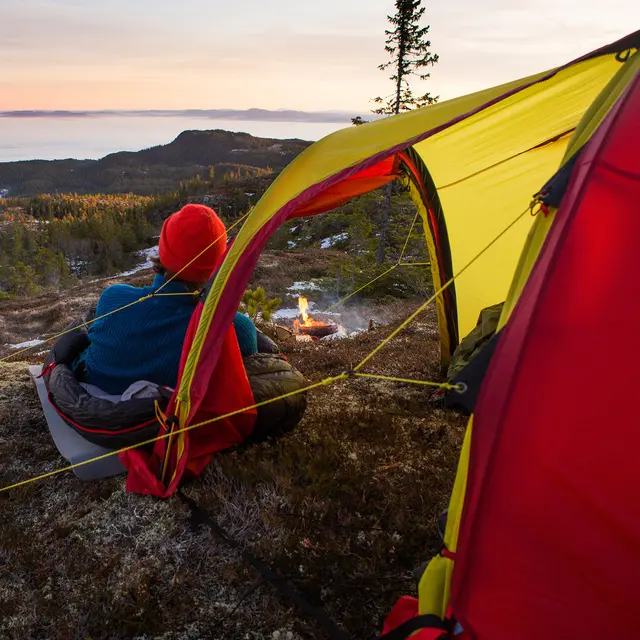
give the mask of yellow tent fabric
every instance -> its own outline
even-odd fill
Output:
[[[445,125],[450,121],[476,109],[508,92],[530,82],[534,82],[544,77],[542,73],[536,76],[415,111],[405,113],[395,117],[341,130],[315,143],[296,158],[270,187],[257,204],[235,239],[234,244],[219,270],[207,299],[194,344],[194,349],[187,362],[179,395],[186,414],[189,409],[189,393],[200,351],[197,346],[203,343],[219,301],[232,273],[260,229],[284,207],[317,184],[321,184],[331,177],[372,157],[385,152],[392,156],[395,146],[409,143],[428,130]]]
[[[556,170],[565,153],[568,142],[586,110],[623,65],[616,55],[623,45],[615,44],[570,64],[494,88],[357,127],[343,129],[314,144],[293,161],[264,194],[241,229],[213,281],[180,386],[181,424],[192,411],[191,387],[207,336],[212,328],[229,322],[262,247],[279,225],[331,187],[409,149],[420,158],[436,188],[444,220],[445,238],[437,235],[427,215],[434,202],[423,202],[422,213],[435,283],[447,281],[527,208],[532,197]],[[438,300],[444,364],[458,341],[472,329],[482,308],[505,299],[533,218],[525,216],[501,240],[455,283],[455,301]],[[398,160],[398,178],[402,178],[403,164]],[[453,317],[454,330],[444,320]]]
[[[555,171],[562,157],[571,133],[587,108],[602,89],[610,76],[620,66],[616,61],[596,59],[566,70],[550,81],[533,86],[417,145],[416,150],[425,161],[437,187],[446,221],[454,273],[466,264],[520,213],[527,208],[533,195]],[[458,306],[459,336],[466,336],[475,325],[480,309],[504,300],[532,218],[524,219],[455,283]]]
[[[640,52],[636,51],[618,70],[607,86],[592,104],[585,114],[582,121],[569,142],[562,160],[562,166],[584,145],[632,79],[640,70]],[[500,321],[499,329],[505,325],[517,301],[540,251],[554,218],[555,210],[550,210],[549,215],[539,217],[531,229],[517,266],[509,291]]]
[[[432,614],[445,619],[449,602],[449,596],[454,563],[452,559],[439,554],[430,561],[419,583],[419,614]],[[460,456],[458,468],[450,502],[444,539],[445,546],[452,554],[456,554],[464,499],[465,495],[472,433],[472,418],[466,431]]]

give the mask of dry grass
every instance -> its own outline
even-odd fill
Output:
[[[415,592],[412,570],[437,549],[436,518],[449,497],[465,420],[434,408],[424,387],[359,379],[320,388],[311,394],[307,413],[299,428],[282,440],[219,455],[200,478],[185,485],[184,491],[214,515],[233,536],[289,578],[312,604],[320,605],[355,638],[371,637],[399,594]],[[0,638],[184,640],[202,638],[323,638],[323,633],[268,586],[227,546],[206,530],[191,530],[187,511],[178,497],[164,501],[125,492],[123,477],[85,484],[68,473],[0,495]],[[0,486],[59,467],[63,464],[48,436],[34,389],[26,374],[26,362],[0,366]],[[0,320],[13,337],[3,342],[19,342],[62,326],[96,297],[106,283],[95,283],[89,291],[78,289],[65,295],[3,303]],[[418,318],[368,364],[366,371],[426,379],[438,378],[437,333],[433,314]],[[312,382],[342,371],[361,360],[393,328],[389,325],[351,340],[314,344],[285,343],[284,350]],[[398,323],[419,303],[401,302],[386,309]],[[265,258],[275,264],[278,254]],[[264,276],[276,268],[266,266]]]

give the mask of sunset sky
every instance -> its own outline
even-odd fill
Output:
[[[393,10],[393,0],[104,0],[0,0],[0,110],[39,109],[120,109],[247,108],[319,110],[348,110],[366,115],[371,106],[370,97],[391,91],[390,81],[375,67],[384,60],[385,15]],[[440,0],[425,3],[433,48],[441,57],[427,89],[446,99],[561,64],[640,27],[640,3],[629,0]]]

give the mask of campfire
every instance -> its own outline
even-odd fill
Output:
[[[338,332],[338,325],[315,320],[309,316],[307,312],[309,307],[308,301],[306,297],[298,297],[299,318],[294,319],[293,326],[295,333],[305,335],[314,338],[321,338]]]

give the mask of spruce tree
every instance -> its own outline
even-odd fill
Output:
[[[372,112],[378,115],[392,115],[431,104],[437,101],[439,97],[434,97],[428,92],[419,96],[414,95],[409,82],[413,76],[424,82],[431,76],[424,70],[438,62],[438,55],[431,52],[431,43],[427,38],[430,26],[420,24],[426,9],[422,5],[422,0],[395,0],[396,14],[386,17],[393,28],[384,32],[387,37],[385,50],[392,59],[378,66],[380,70],[394,69],[390,78],[396,87],[394,93],[386,97],[378,97],[373,100],[380,106]],[[387,190],[383,209],[377,260],[381,264],[384,260],[388,230],[389,212],[393,185],[389,183]]]

